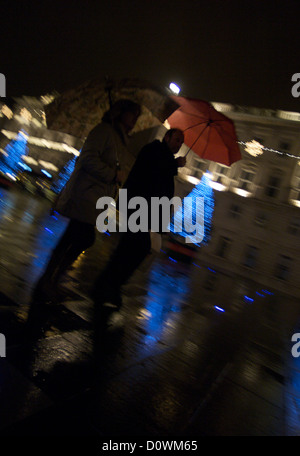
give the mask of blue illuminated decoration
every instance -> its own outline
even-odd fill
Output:
[[[27,146],[28,136],[24,130],[20,130],[17,135],[15,139],[10,142],[4,149],[4,154],[1,154],[0,163],[0,170],[3,174],[7,174],[16,177],[18,173],[26,167],[25,163],[23,163],[22,156],[28,155],[28,144]]]
[[[177,261],[171,257],[169,257],[170,260],[176,263]]]
[[[188,210],[192,215],[192,224],[195,225],[196,223],[196,214],[198,209],[196,203],[196,197],[204,197],[204,234],[203,239],[200,243],[195,245],[199,246],[200,244],[204,245],[208,243],[210,236],[212,221],[213,214],[214,210],[214,195],[212,187],[210,185],[210,176],[208,173],[204,173],[200,181],[187,196],[190,198],[189,203],[190,205]],[[184,220],[185,208],[187,204],[188,204],[184,198],[183,203],[183,211],[179,210],[175,213],[173,219],[170,224],[169,228],[170,232],[178,234],[184,238],[195,234],[196,230],[192,233],[187,233],[184,228],[182,232],[178,233],[175,229],[175,226],[180,226],[184,227]],[[202,219],[199,216],[198,219]]]
[[[144,340],[146,344],[157,342],[162,336],[165,330],[170,331],[172,322],[175,321],[174,315],[182,310],[182,302],[189,292],[190,275],[184,275],[176,270],[176,264],[169,262],[162,264],[154,264],[149,275],[149,281],[147,286],[148,290],[145,304],[143,325],[146,333]]]
[[[245,295],[244,294],[244,299],[249,302],[253,302],[254,300],[254,299],[249,297]]]
[[[65,166],[62,169],[57,179],[53,184],[51,190],[57,193],[61,192],[61,191],[69,179],[75,167],[76,162],[77,158],[75,155],[71,160],[69,160]]]
[[[26,171],[31,172],[32,170],[29,166],[24,163],[20,162],[18,162],[18,165]]]
[[[262,290],[262,291],[267,294],[270,295],[272,295],[275,294],[265,289]]]
[[[52,178],[52,175],[47,171],[43,169],[41,169],[41,172],[47,176],[47,177]]]
[[[214,308],[220,312],[225,312],[225,310],[224,309],[220,307],[215,305]]]

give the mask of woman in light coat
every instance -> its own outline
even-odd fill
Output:
[[[89,134],[84,144],[72,175],[55,202],[53,209],[70,220],[65,232],[53,252],[44,274],[40,279],[34,291],[33,298],[40,300],[55,299],[57,294],[57,286],[59,278],[84,250],[92,246],[95,240],[95,228],[97,215],[96,202],[102,196],[115,197],[117,186],[124,178],[124,171],[122,171],[122,164],[127,154],[126,146],[128,134],[133,128],[140,114],[140,106],[129,100],[118,100],[104,116],[101,123],[96,126]]]

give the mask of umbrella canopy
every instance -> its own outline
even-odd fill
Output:
[[[233,121],[216,110],[210,103],[200,100],[182,97],[173,97],[180,106],[167,120],[167,124],[172,128],[179,128],[184,131],[185,139],[184,143],[194,152],[199,156],[205,159],[213,161],[229,166],[242,158],[240,151]]]
[[[166,89],[156,86],[149,82],[137,79],[122,79],[117,81],[97,78],[86,82],[76,87],[64,92],[57,97],[49,104],[45,106],[46,121],[49,129],[56,130],[84,139],[92,129],[95,126],[101,121],[104,113],[109,109],[111,104],[121,98],[129,99],[140,104],[142,108],[142,113],[137,122],[133,132],[137,132],[152,127],[160,125],[164,122],[179,105],[169,94]]]

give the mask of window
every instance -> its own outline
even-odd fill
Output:
[[[195,177],[200,178],[202,177],[203,173],[207,170],[208,166],[208,164],[203,160],[195,156],[194,156],[192,160],[191,167],[192,172]]]
[[[243,190],[248,191],[248,192],[251,191],[251,186],[254,180],[255,174],[254,170],[247,169],[243,169],[241,172],[241,174],[238,181],[238,187]]]
[[[234,204],[232,204],[230,208],[230,216],[233,218],[239,218],[241,214],[241,209],[238,205]]]
[[[213,172],[213,179],[214,181],[219,183],[223,183],[223,178],[227,176],[229,169],[229,167],[220,164],[216,164],[216,165]]]
[[[219,241],[216,254],[221,257],[225,259],[228,254],[228,252],[231,242],[231,240],[227,237],[221,236],[220,240]]]
[[[250,268],[255,268],[257,264],[258,253],[258,249],[254,246],[248,245],[246,249],[244,264],[244,266],[246,266]]]
[[[277,263],[275,267],[275,271],[274,276],[279,279],[283,280],[287,280],[288,279],[290,274],[291,262],[292,262],[291,258],[285,255],[280,254],[278,257]]]
[[[279,192],[281,181],[281,177],[277,175],[273,175],[269,177],[269,180],[267,186],[265,190],[265,194],[268,196],[273,198],[277,196]]]
[[[296,218],[291,220],[289,226],[288,224],[287,232],[292,235],[298,235],[300,232],[300,218]]]
[[[258,226],[262,227],[266,226],[268,220],[268,216],[264,213],[259,213],[255,216],[254,223]]]
[[[299,171],[297,168],[297,172],[295,176],[294,177],[293,182],[292,193],[291,195],[293,200],[300,201],[300,167],[298,164]]]

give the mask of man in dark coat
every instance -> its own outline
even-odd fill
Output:
[[[149,214],[150,216],[151,200],[152,197],[166,197],[170,199],[174,196],[174,176],[177,175],[178,167],[185,166],[186,161],[185,157],[181,157],[175,158],[174,156],[179,150],[184,141],[184,135],[182,131],[178,129],[169,129],[165,135],[162,141],[155,140],[142,148],[130,172],[124,187],[127,191],[127,201],[136,196],[145,198],[148,204]],[[106,269],[98,278],[95,283],[92,295],[96,305],[107,302],[119,307],[121,306],[121,287],[130,277],[151,250],[151,241],[149,232],[132,232],[128,230],[122,237]],[[151,226],[151,220],[149,216],[148,223],[149,231]]]

